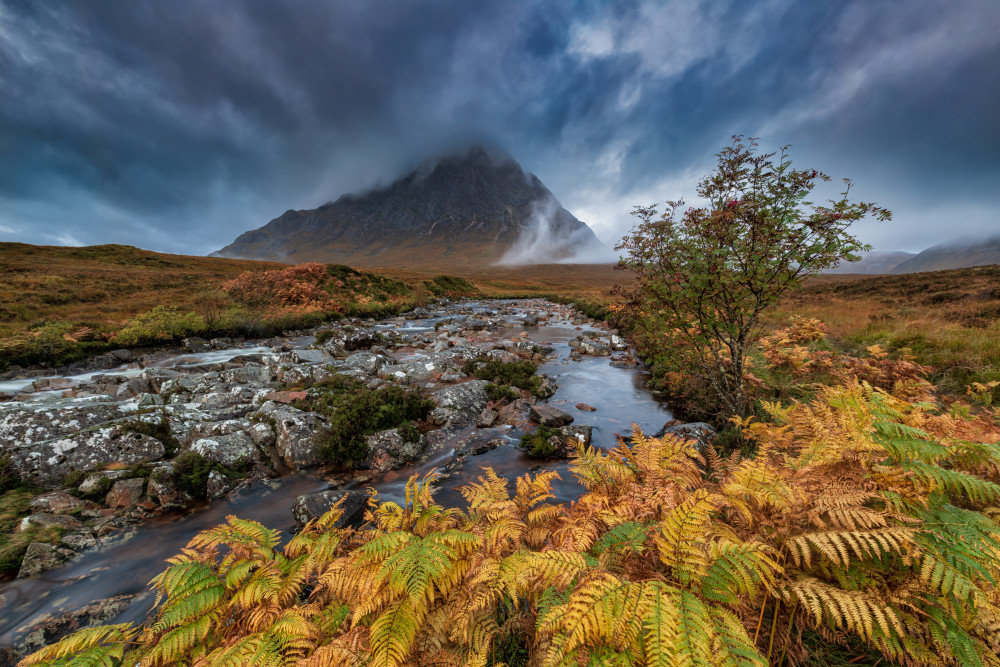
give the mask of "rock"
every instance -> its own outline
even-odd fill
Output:
[[[25,578],[38,575],[42,572],[56,567],[66,560],[66,550],[59,550],[55,547],[45,543],[35,542],[28,545],[16,578]]]
[[[265,395],[266,400],[269,400],[285,404],[290,404],[297,400],[305,400],[308,396],[308,392],[304,391],[281,391],[271,392]]]
[[[155,502],[164,507],[184,507],[194,499],[176,485],[175,470],[171,464],[156,466],[151,475],[147,487],[147,495]]]
[[[628,345],[624,338],[616,334],[610,335],[610,349],[617,351],[623,351],[627,349]]]
[[[97,547],[97,539],[89,532],[77,532],[64,535],[60,538],[60,546],[79,552]]]
[[[364,467],[379,471],[389,470],[399,468],[404,464],[413,461],[426,448],[426,444],[421,436],[416,442],[405,441],[398,429],[389,429],[367,436],[366,441],[368,453],[364,463]]]
[[[503,349],[492,349],[485,352],[484,356],[485,358],[503,363],[514,363],[520,360],[517,354]]]
[[[256,423],[246,432],[258,447],[264,448],[274,445],[276,437],[274,429],[269,423]]]
[[[330,353],[323,349],[295,349],[288,353],[292,363],[302,363],[323,364],[332,362],[335,358]]]
[[[322,349],[326,350],[329,353],[336,359],[346,359],[351,353],[341,345],[334,341],[330,340],[322,345]]]
[[[206,494],[213,499],[217,499],[226,495],[230,489],[231,485],[227,477],[222,473],[216,470],[212,470],[208,477],[206,489]]]
[[[89,495],[100,491],[102,486],[106,483],[105,480],[113,481],[124,476],[127,472],[120,470],[114,471],[102,471],[91,474],[81,483],[78,489],[81,493]]]
[[[197,440],[191,444],[190,449],[210,460],[229,467],[235,467],[239,462],[255,461],[259,458],[260,452],[256,444],[250,436],[243,432],[236,432],[231,434]]]
[[[592,441],[592,437],[593,427],[586,425],[570,425],[559,428],[557,432],[570,442],[574,449],[578,443],[586,447],[591,445]]]
[[[588,337],[580,338],[579,346],[576,349],[580,354],[596,356],[610,356],[611,352],[610,348],[602,342]]]
[[[660,438],[667,436],[673,436],[683,440],[696,440],[699,451],[705,448],[716,438],[716,431],[710,424],[703,422],[698,422],[674,424],[669,422],[652,437]]]
[[[27,524],[40,528],[51,528],[53,527],[65,530],[79,530],[83,525],[80,520],[70,516],[45,513],[31,514],[23,520],[22,525]]]
[[[498,418],[500,423],[513,426],[522,426],[529,421],[532,406],[529,402],[523,399],[517,399],[501,407],[498,411]]]
[[[119,507],[129,508],[137,504],[142,498],[147,480],[140,478],[133,478],[116,481],[106,499],[105,504],[112,508]]]
[[[485,321],[481,319],[472,317],[468,317],[461,324],[464,329],[483,330],[489,328],[489,324]]]
[[[473,380],[468,382],[447,387],[431,394],[431,399],[441,408],[450,409],[452,413],[447,420],[448,427],[466,427],[474,424],[490,399],[484,389],[489,383],[483,380]]]
[[[531,407],[529,417],[531,421],[546,427],[556,427],[569,424],[573,421],[573,417],[565,412],[547,404],[536,404]]]
[[[368,349],[381,342],[380,338],[374,333],[368,330],[362,329],[347,333],[339,343],[348,351],[354,351],[364,349]]]
[[[523,318],[522,322],[524,326],[534,327],[538,325],[539,321],[539,316],[535,314],[526,314]]]
[[[108,355],[120,362],[124,363],[128,363],[136,360],[136,355],[132,350],[126,349],[118,349],[108,352]]]
[[[293,469],[304,469],[322,463],[319,451],[321,442],[329,432],[327,423],[320,415],[299,410],[290,406],[266,403],[257,414],[274,420],[275,446],[279,455],[286,465]]]
[[[77,498],[64,491],[58,490],[39,495],[30,502],[30,510],[35,513],[44,512],[58,514],[68,513],[78,509],[96,507],[94,504]]]
[[[558,389],[558,387],[553,380],[547,376],[542,376],[541,382],[535,393],[536,396],[541,399],[547,399],[554,395]]]
[[[208,341],[199,337],[191,337],[182,339],[182,344],[187,351],[194,353],[198,353],[210,351],[212,348]]]
[[[359,370],[370,376],[374,375],[384,366],[392,360],[384,356],[370,352],[357,352],[347,357],[343,362],[345,367]]]
[[[476,423],[477,428],[489,428],[495,423],[498,417],[498,412],[490,408],[482,411],[479,416]]]
[[[598,409],[586,403],[578,403],[575,407],[579,410],[587,412],[594,412]]]
[[[365,510],[367,506],[367,495],[359,490],[329,490],[316,493],[300,495],[293,504],[292,513],[299,528],[303,528],[309,521],[325,514],[334,504],[343,499],[343,514],[334,524],[337,528],[352,527],[360,527],[363,521]]]

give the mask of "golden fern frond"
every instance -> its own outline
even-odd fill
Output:
[[[785,601],[791,604],[798,603],[805,608],[816,624],[827,623],[834,627],[849,630],[875,645],[883,645],[894,638],[904,635],[905,630],[894,610],[863,592],[844,590],[810,577],[805,577],[781,587],[780,591]]]
[[[660,560],[666,567],[672,570],[681,582],[686,583],[695,577],[702,575],[708,564],[705,543],[712,538],[713,531],[709,528],[712,521],[712,513],[717,509],[720,498],[703,489],[698,489],[690,498],[670,512],[660,524],[660,530],[654,539],[657,546]]]
[[[415,640],[421,619],[410,598],[404,597],[398,600],[374,620],[370,629],[371,664],[376,667],[395,667],[404,663]]]
[[[128,644],[134,640],[138,631],[129,623],[90,627],[81,629],[53,644],[43,648],[22,660],[19,664],[25,667],[43,666],[50,667],[75,664],[110,665],[117,664],[121,659]]]
[[[877,559],[886,554],[905,554],[913,548],[914,529],[902,527],[889,527],[866,531],[838,531],[810,532],[789,538],[784,544],[797,567],[812,568],[812,551],[814,550],[836,565],[842,567],[848,567],[852,559],[863,560]]]

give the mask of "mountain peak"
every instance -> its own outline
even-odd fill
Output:
[[[460,265],[477,266],[494,263],[611,262],[614,258],[587,226],[570,214],[536,176],[526,172],[505,150],[485,145],[474,145],[457,152],[424,160],[415,170],[388,185],[362,193],[344,194],[335,201],[310,210],[286,212],[261,228],[245,233],[214,255],[295,262],[323,261],[365,266],[424,268]]]

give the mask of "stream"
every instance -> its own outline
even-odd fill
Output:
[[[110,622],[140,621],[151,609],[154,597],[146,591],[149,581],[164,568],[165,559],[177,553],[193,536],[224,521],[228,514],[251,519],[289,534],[295,524],[290,509],[298,495],[317,492],[330,487],[321,469],[252,483],[247,490],[234,497],[203,502],[184,511],[157,516],[125,530],[121,538],[81,554],[61,566],[33,577],[0,582],[0,646],[22,642],[26,630],[74,609],[111,596],[136,594]],[[599,325],[579,323],[582,316],[564,307],[541,301],[492,301],[452,304],[428,317],[405,320],[395,318],[374,324],[373,329],[398,332],[401,336],[417,339],[436,336],[435,325],[447,320],[454,308],[497,322],[490,337],[500,340],[516,339],[527,331],[531,342],[555,348],[537,370],[555,381],[559,388],[546,402],[572,415],[574,424],[593,426],[593,445],[606,449],[615,444],[617,434],[629,435],[633,422],[650,434],[672,418],[670,410],[645,387],[649,374],[640,367],[612,367],[607,356],[587,356],[571,359],[571,341],[587,331],[600,330]],[[435,497],[447,506],[463,507],[459,487],[475,480],[487,466],[509,479],[540,469],[557,469],[562,479],[554,484],[558,501],[573,501],[583,491],[568,469],[570,460],[541,460],[525,456],[517,446],[524,428],[501,425],[488,430],[508,443],[469,459],[438,484]],[[402,501],[406,480],[446,466],[455,452],[448,447],[431,452],[415,463],[346,483],[338,488],[376,488],[382,500]],[[267,354],[278,344],[287,349],[305,349],[313,343],[313,336],[251,342],[241,347],[177,356],[157,361],[156,367],[178,369],[221,363],[244,355]],[[431,350],[402,347],[389,353],[401,362],[431,358]],[[14,400],[35,404],[66,399],[57,391],[20,394]],[[0,392],[24,392],[36,378],[0,383]],[[541,326],[525,326],[522,322],[525,313],[542,310],[550,316]],[[144,370],[134,364],[99,373],[137,376]],[[66,377],[74,384],[90,381],[97,373]],[[578,403],[596,407],[596,411],[579,410]],[[10,409],[11,401],[0,405]]]

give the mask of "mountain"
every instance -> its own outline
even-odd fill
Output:
[[[476,267],[494,263],[517,264],[566,262],[609,263],[616,260],[588,226],[570,214],[536,176],[525,172],[510,155],[476,146],[463,153],[425,161],[418,169],[389,185],[359,194],[350,194],[312,210],[289,210],[260,228],[243,234],[213,256],[290,262],[321,261],[368,267],[444,268],[457,266]]]
[[[1000,236],[986,241],[973,241],[966,239],[960,239],[931,247],[896,266],[890,273],[910,273],[965,268],[985,265],[1000,264]]]
[[[861,259],[857,262],[843,262],[835,268],[823,272],[829,274],[888,274],[899,264],[915,256],[913,253],[898,251],[872,251],[867,253],[861,253]]]

